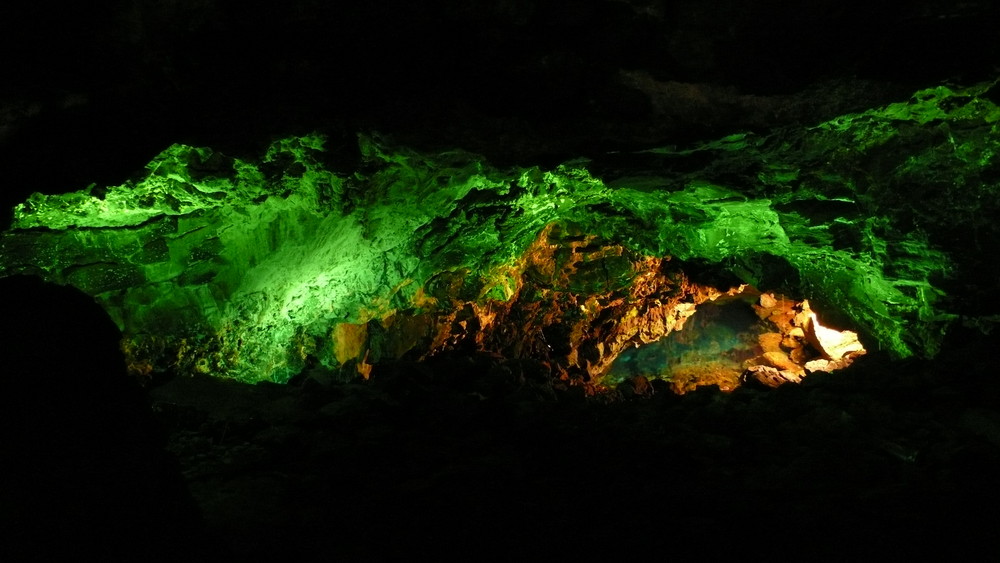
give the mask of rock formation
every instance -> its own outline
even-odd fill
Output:
[[[821,325],[807,300],[797,302],[764,293],[754,308],[760,318],[767,321],[778,330],[761,334],[758,339],[761,354],[747,362],[745,377],[749,377],[769,387],[775,387],[788,382],[799,383],[808,372],[823,371],[830,372],[849,366],[855,358],[866,353],[854,331],[838,331]]]
[[[939,251],[921,222],[947,220],[933,198],[902,202],[889,187],[907,181],[915,192],[935,190],[937,176],[920,174],[927,166],[948,168],[949,175],[969,184],[989,171],[997,144],[991,140],[1000,111],[990,100],[992,84],[963,89],[941,87],[917,92],[912,99],[802,128],[778,129],[768,135],[739,134],[685,148],[661,148],[569,162],[554,168],[497,168],[461,150],[427,155],[361,135],[362,167],[348,173],[327,168],[323,137],[307,136],[279,140],[257,161],[237,159],[209,149],[175,145],[150,162],[144,176],[120,186],[97,187],[59,196],[34,195],[16,209],[14,227],[3,235],[2,273],[33,273],[94,295],[125,333],[124,346],[132,372],[147,379],[162,371],[201,372],[248,381],[284,381],[308,368],[368,376],[375,364],[402,358],[424,358],[456,350],[476,350],[506,359],[533,358],[558,378],[597,384],[623,349],[656,340],[680,328],[700,304],[750,288],[762,292],[760,310],[769,310],[770,292],[806,300],[869,343],[900,357],[935,354],[952,313],[942,303],[944,283],[959,257]],[[825,331],[802,300],[794,316],[760,341],[762,356],[755,378],[796,380],[806,371],[837,369],[862,349],[859,344]]]

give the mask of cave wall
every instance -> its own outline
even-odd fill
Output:
[[[515,337],[475,336],[485,349],[507,354],[545,328],[560,298],[538,271],[561,272],[562,284],[584,284],[571,293],[577,307],[634,284],[644,272],[662,272],[657,262],[707,264],[737,282],[809,299],[840,325],[848,324],[895,356],[935,355],[947,326],[964,305],[943,290],[984,258],[972,247],[942,248],[953,236],[982,241],[993,232],[985,212],[994,203],[997,105],[992,83],[968,88],[939,87],[917,92],[910,99],[806,127],[779,128],[767,134],[740,133],[710,142],[571,161],[551,169],[495,166],[461,150],[430,154],[391,145],[372,135],[359,136],[363,164],[353,172],[332,171],[321,135],[278,140],[258,160],[235,159],[210,149],[175,145],[157,156],[140,176],[120,186],[96,186],[65,195],[35,195],[16,209],[13,228],[3,234],[2,274],[31,273],[93,294],[123,330],[133,371],[149,374],[159,370],[201,371],[244,380],[286,380],[311,364],[334,368],[373,350],[388,358],[422,346],[421,354],[433,353],[448,336],[436,329],[412,328],[402,332],[425,335],[411,343],[372,345],[372,335],[394,323],[422,323],[420,315],[461,316],[461,310],[500,307]],[[539,245],[555,226],[573,229],[599,247],[601,279],[554,255],[539,263]],[[561,363],[598,376],[607,360],[565,360]],[[563,340],[585,357],[590,334]],[[535,316],[519,324],[509,319],[513,303]],[[367,343],[349,344],[334,335],[366,333]],[[605,347],[617,337],[598,338]]]

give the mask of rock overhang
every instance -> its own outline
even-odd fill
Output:
[[[919,223],[948,213],[929,202],[901,201],[899,183],[930,190],[942,174],[919,175],[922,164],[972,183],[989,171],[996,148],[997,111],[983,86],[963,90],[941,87],[920,92],[905,102],[841,117],[810,128],[735,135],[681,149],[667,148],[569,162],[554,168],[498,168],[464,151],[425,154],[360,136],[364,165],[356,171],[333,171],[323,165],[323,137],[315,135],[279,140],[257,161],[234,159],[208,149],[174,145],[152,161],[143,176],[126,184],[58,196],[34,196],[16,209],[14,228],[3,235],[3,273],[27,272],[79,287],[97,298],[121,327],[133,370],[146,374],[161,370],[202,371],[248,381],[285,380],[311,365],[364,370],[372,362],[407,353],[421,357],[458,342],[448,323],[479,323],[512,303],[549,291],[576,302],[584,315],[602,295],[625,294],[647,272],[657,279],[713,269],[733,282],[806,299],[843,327],[859,330],[866,341],[897,356],[933,356],[952,317],[941,282],[953,274],[953,259],[932,240],[937,233]],[[544,326],[520,325],[521,339],[547,338]],[[410,342],[391,342],[392,326],[405,326]],[[461,328],[477,347],[489,341]],[[733,287],[712,287],[723,294]]]

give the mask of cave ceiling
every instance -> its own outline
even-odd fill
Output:
[[[97,299],[124,332],[123,347],[134,374],[148,378],[167,371],[206,373],[248,381],[285,381],[306,369],[367,376],[381,362],[457,353],[489,354],[510,361],[530,358],[558,379],[600,383],[622,352],[680,330],[701,304],[743,300],[774,326],[759,341],[760,379],[847,359],[858,352],[824,353],[825,325],[856,332],[866,348],[897,358],[934,358],[956,324],[988,330],[999,317],[990,296],[998,275],[989,258],[996,243],[998,91],[994,65],[1000,50],[984,28],[998,13],[990,3],[915,2],[900,12],[841,2],[752,9],[742,4],[643,1],[568,3],[507,2],[494,4],[416,3],[399,13],[368,7],[319,8],[308,3],[239,9],[224,2],[147,5],[76,15],[93,27],[51,27],[69,37],[65,53],[36,53],[12,64],[0,122],[7,230],[1,235],[0,274],[27,273],[79,288]],[[4,38],[31,46],[36,24]]]

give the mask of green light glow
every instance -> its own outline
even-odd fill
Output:
[[[958,187],[971,185],[1000,149],[996,128],[1000,110],[981,94],[990,85],[964,90],[937,88],[919,92],[909,101],[838,118],[808,129],[779,131],[767,136],[739,134],[684,150],[656,149],[633,155],[627,174],[598,174],[599,163],[579,161],[544,170],[537,168],[498,170],[476,156],[459,151],[427,155],[360,137],[365,170],[345,175],[324,169],[322,136],[292,137],[276,142],[257,163],[233,159],[208,149],[174,145],[155,157],[141,179],[118,186],[50,196],[36,194],[16,208],[14,226],[1,237],[0,276],[22,271],[81,288],[98,299],[122,329],[133,368],[199,371],[246,381],[285,381],[311,362],[332,368],[339,366],[334,335],[342,326],[454,307],[462,300],[481,304],[511,298],[521,285],[522,256],[545,226],[560,220],[640,254],[713,264],[753,286],[798,294],[852,324],[897,356],[935,353],[951,315],[939,305],[943,294],[933,280],[946,278],[952,265],[920,228],[920,216],[899,217],[900,182],[914,182],[911,192],[937,189],[918,177],[928,162],[949,170]],[[929,201],[915,208],[928,219],[949,221],[948,210]],[[450,295],[434,290],[443,273],[463,273]],[[695,156],[706,164],[694,171],[678,165]],[[895,161],[883,162],[890,147]]]

